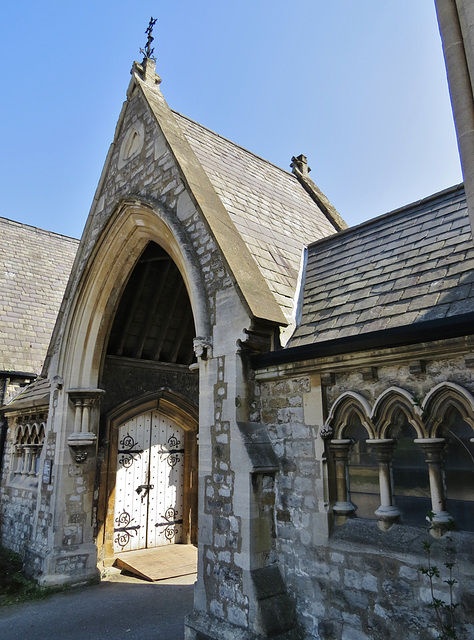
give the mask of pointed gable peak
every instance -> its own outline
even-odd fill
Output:
[[[136,76],[144,82],[153,87],[158,87],[161,82],[161,78],[156,72],[156,59],[153,55],[155,49],[151,47],[154,37],[152,36],[153,28],[157,20],[151,17],[147,28],[145,32],[147,35],[147,42],[144,49],[140,48],[140,53],[142,53],[144,57],[142,63],[134,62],[131,71],[132,79],[128,91],[128,98],[132,94],[136,84]]]
[[[142,63],[134,62],[131,71],[132,79],[127,93],[129,98],[136,85],[137,78],[144,82],[152,88],[159,88],[161,81],[161,77],[156,72],[156,61],[150,58],[145,58]]]

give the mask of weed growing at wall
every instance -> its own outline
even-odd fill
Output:
[[[439,567],[433,563],[432,556],[432,542],[428,540],[423,541],[423,548],[426,554],[427,561],[427,565],[419,567],[419,571],[429,579],[431,595],[431,601],[428,606],[435,612],[435,621],[439,634],[438,638],[441,640],[450,640],[458,638],[455,626],[455,613],[458,603],[454,603],[454,598],[453,589],[458,582],[453,576],[453,571],[455,567],[455,551],[449,531],[455,527],[452,521],[445,536],[445,557],[444,566],[446,570],[445,577],[442,577]],[[449,597],[447,602],[436,595],[436,586],[440,582],[449,586]],[[433,523],[434,513],[429,511],[428,517],[430,524],[430,528],[433,528]]]
[[[23,567],[23,562],[20,556],[11,550],[0,547],[0,607],[27,601],[41,599],[49,595],[58,591],[63,590],[63,587],[45,588],[40,588],[31,580],[25,577],[22,571]]]

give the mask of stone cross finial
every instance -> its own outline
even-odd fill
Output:
[[[295,174],[295,169],[299,170],[299,171],[303,176],[307,177],[312,169],[308,166],[307,157],[302,154],[296,157],[292,157],[291,168]]]
[[[152,35],[153,28],[157,20],[151,17],[147,28],[145,32],[148,37],[145,49],[140,49],[140,53],[142,53],[145,59],[153,59],[156,63],[156,58],[152,55],[155,49],[150,47],[154,39]]]

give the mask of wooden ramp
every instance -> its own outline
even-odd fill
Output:
[[[144,550],[126,552],[118,555],[113,565],[120,569],[131,573],[149,581],[157,581],[196,573],[197,569],[197,549],[194,545],[172,544],[170,545]]]

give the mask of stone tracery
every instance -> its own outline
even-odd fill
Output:
[[[473,454],[469,449],[469,442],[473,439],[466,436],[466,428],[474,429],[474,399],[470,393],[459,385],[447,381],[429,390],[422,404],[405,389],[394,387],[387,389],[377,397],[372,407],[362,395],[355,392],[345,392],[332,405],[325,428],[328,433],[333,433],[334,438],[329,440],[329,448],[334,460],[334,475],[336,492],[333,510],[335,514],[344,516],[357,513],[358,507],[351,499],[351,494],[364,497],[364,490],[359,487],[351,487],[351,465],[362,466],[359,450],[365,452],[364,445],[368,444],[368,450],[375,458],[378,465],[380,506],[373,512],[385,528],[401,517],[405,522],[404,508],[399,508],[397,502],[409,506],[410,502],[425,498],[425,489],[414,481],[417,490],[395,486],[393,467],[396,458],[399,477],[401,472],[406,478],[412,474],[408,467],[403,472],[403,459],[411,449],[419,458],[419,449],[423,452],[429,478],[430,510],[435,514],[432,521],[435,526],[444,526],[454,519],[447,509],[446,503],[448,496],[445,480],[445,457],[449,448],[462,446],[474,462]],[[459,421],[464,424],[463,439],[455,432],[460,430]],[[354,419],[360,424],[352,437]],[[363,442],[363,431],[367,432],[368,438]],[[363,517],[370,517],[363,507]],[[451,493],[458,495],[459,488]]]
[[[46,425],[46,414],[40,414],[20,415],[15,420],[15,435],[13,444],[14,454],[17,459],[16,466],[14,472],[14,477],[34,477],[38,475],[39,458],[44,441]]]

